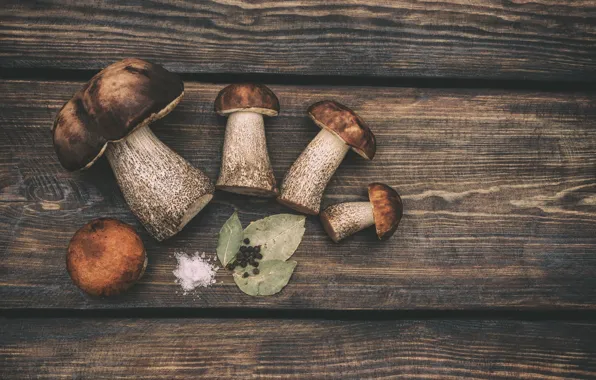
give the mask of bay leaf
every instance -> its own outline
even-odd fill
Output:
[[[275,260],[286,261],[291,257],[301,242],[305,229],[305,216],[289,214],[278,214],[261,219],[251,223],[244,231],[244,238],[249,238],[251,246],[261,245],[262,261]]]
[[[244,269],[238,268],[233,275],[235,282],[243,293],[253,296],[267,296],[275,294],[281,291],[288,283],[297,264],[297,261],[268,260],[270,261],[261,261],[258,268],[260,273],[257,275],[252,274],[252,267],[248,267]],[[247,271],[250,275],[245,278],[241,276]]]
[[[242,242],[243,236],[242,226],[237,213],[235,211],[222,227],[219,233],[218,243],[216,252],[221,263],[224,267],[235,258]]]

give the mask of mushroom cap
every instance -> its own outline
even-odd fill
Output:
[[[233,84],[229,85],[220,91],[216,98],[214,105],[215,112],[223,116],[234,112],[245,111],[258,113],[269,116],[278,116],[280,109],[279,101],[276,95],[266,86],[261,84],[246,83],[242,84]]]
[[[324,100],[311,105],[308,110],[309,117],[319,126],[333,133],[340,138],[356,152],[361,156],[367,159],[372,160],[376,152],[376,139],[373,133],[361,118],[351,109],[339,103],[332,100]]]
[[[125,59],[107,67],[97,74],[66,103],[58,113],[52,128],[54,145],[59,161],[67,170],[72,171],[90,167],[103,153],[109,141],[116,141],[124,138],[135,130],[167,115],[180,101],[184,92],[184,85],[177,75],[169,72],[161,66],[138,59]]]
[[[391,237],[396,230],[403,215],[403,204],[400,196],[393,188],[381,183],[372,183],[368,185],[369,199],[372,205],[377,235],[381,241]]]
[[[77,231],[69,243],[66,259],[67,269],[73,283],[88,294],[96,296],[106,296],[118,294],[132,286],[143,275],[147,262],[144,247],[140,238],[131,226],[116,219],[100,218],[89,222]]]

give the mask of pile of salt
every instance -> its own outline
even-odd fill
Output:
[[[198,252],[195,252],[195,254],[191,256],[183,253],[176,253],[175,256],[178,262],[176,269],[173,272],[177,279],[177,283],[179,283],[186,294],[198,287],[207,287],[216,282],[215,275],[218,269],[217,264],[207,262],[210,260],[205,258],[205,252],[200,256]]]

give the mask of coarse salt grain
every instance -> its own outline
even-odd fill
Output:
[[[182,253],[175,253],[175,257],[178,262],[177,266],[173,273],[177,278],[176,282],[183,288],[183,294],[186,294],[198,287],[208,287],[216,282],[215,275],[218,269],[217,265],[209,263],[209,258],[205,259],[205,252],[200,257],[199,252],[195,252],[193,256]]]

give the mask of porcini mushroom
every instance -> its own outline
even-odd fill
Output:
[[[385,184],[377,183],[371,183],[368,187],[369,202],[349,202],[333,205],[325,209],[320,216],[324,228],[333,241],[337,243],[341,240],[365,228],[375,225],[378,238],[382,240],[389,238],[396,230],[403,214],[403,206],[402,201],[398,193],[393,189]]]
[[[69,244],[66,259],[67,270],[74,284],[87,293],[96,296],[108,296],[118,294],[126,290],[142,277],[147,265],[147,260],[144,247],[140,238],[131,226],[116,219],[102,218],[93,220],[85,225],[76,232]]]
[[[132,211],[152,236],[161,241],[176,234],[211,200],[214,189],[212,182],[204,173],[194,167],[160,141],[147,126],[168,114],[182,100],[184,87],[182,81],[174,74],[157,65],[137,59],[126,59],[109,66],[96,75],[64,105],[57,115],[52,129],[54,146],[60,163],[69,171],[89,168],[105,152],[124,197]]]
[[[278,192],[267,149],[263,115],[272,116],[277,116],[280,108],[278,99],[272,91],[266,86],[257,84],[232,84],[221,90],[216,98],[214,106],[216,112],[223,116],[228,116],[225,134],[220,174],[216,184],[217,189],[235,193],[259,196],[276,196]]]
[[[312,140],[290,168],[282,182],[280,195],[278,201],[287,206],[303,213],[315,215],[319,213],[321,199],[326,186],[347,153],[350,147],[357,153],[367,159],[372,160],[376,151],[376,142],[374,134],[357,114],[346,106],[331,100],[326,100],[314,104],[308,108],[308,115],[321,129],[317,136]]]

